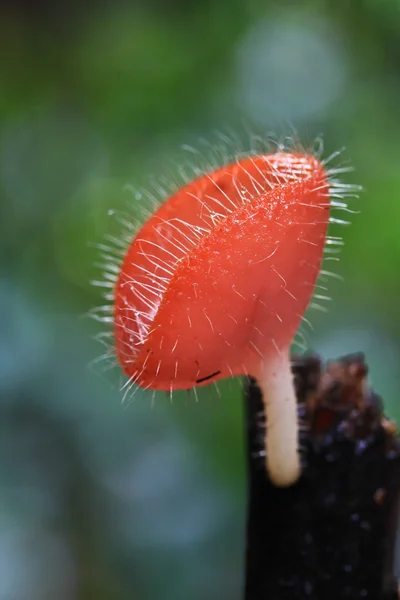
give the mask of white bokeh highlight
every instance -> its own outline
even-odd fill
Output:
[[[236,94],[239,106],[249,117],[269,126],[282,121],[298,121],[321,116],[341,94],[345,86],[348,73],[347,65],[348,61],[341,36],[330,23],[313,18],[305,20],[287,20],[279,19],[264,21],[252,28],[238,46],[236,62],[237,82]]]

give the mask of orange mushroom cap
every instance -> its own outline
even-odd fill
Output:
[[[196,179],[168,198],[140,229],[126,252],[114,292],[114,331],[118,358],[126,374],[139,386],[162,390],[186,389],[242,373],[257,375],[259,364],[288,349],[311,298],[322,260],[330,209],[328,177],[322,163],[310,154],[279,152],[249,157],[215,170]]]

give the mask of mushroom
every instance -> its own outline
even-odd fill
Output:
[[[290,485],[299,477],[298,430],[296,400],[291,372],[290,347],[299,324],[310,301],[319,272],[326,239],[330,204],[328,174],[323,163],[310,153],[279,151],[275,153],[250,156],[207,173],[188,183],[167,199],[141,227],[127,249],[115,283],[113,319],[116,350],[119,362],[131,383],[146,389],[172,391],[206,385],[231,376],[250,375],[255,377],[262,392],[266,415],[266,467],[271,481],[280,486]]]

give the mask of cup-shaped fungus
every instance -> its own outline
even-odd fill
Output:
[[[311,154],[279,152],[249,157],[210,172],[187,184],[165,201],[140,229],[128,248],[122,263],[114,293],[114,332],[118,359],[128,377],[140,387],[170,391],[204,385],[234,375],[250,374],[256,378],[262,391],[267,417],[266,446],[266,464],[270,479],[278,485],[291,485],[300,475],[297,414],[289,354],[291,343],[312,295],[322,260],[329,217],[329,182],[323,164]]]

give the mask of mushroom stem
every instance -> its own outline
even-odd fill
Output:
[[[289,351],[285,351],[272,362],[264,363],[257,376],[257,381],[262,393],[262,397],[266,416],[265,445],[266,468],[270,479],[276,486],[283,487],[289,486],[296,482],[300,475],[301,470],[299,453],[297,404],[289,355]]]

